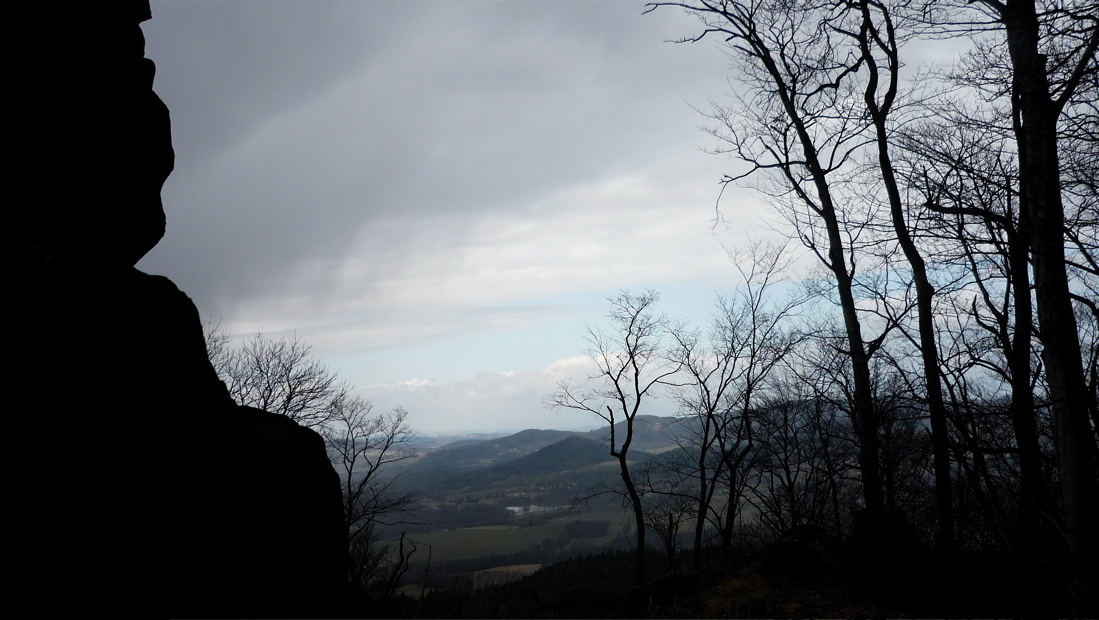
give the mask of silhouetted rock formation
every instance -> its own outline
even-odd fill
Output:
[[[14,545],[8,556],[16,577],[7,589],[34,609],[85,614],[97,611],[197,616],[320,616],[338,614],[348,599],[346,542],[338,481],[319,435],[277,415],[235,406],[210,365],[195,304],[167,279],[142,273],[133,266],[165,234],[160,189],[173,164],[168,110],[152,90],[154,64],[145,57],[140,22],[150,18],[148,0],[74,4],[21,3],[9,20],[29,36],[15,55],[14,163],[9,248],[15,268],[14,375],[7,383],[16,396],[6,437],[21,448],[8,453],[15,502],[8,502]]]
[[[149,17],[148,2],[122,1],[19,7],[29,19],[14,18],[9,23],[46,35],[40,40],[28,39],[19,54],[13,54],[17,81],[14,118],[16,123],[15,178],[24,182],[27,193],[16,207],[16,233],[20,251],[31,262],[73,261],[132,266],[164,235],[164,215],[160,200],[160,188],[174,164],[168,111],[152,89],[155,68],[151,60],[144,58],[144,37],[138,24]],[[36,186],[27,182],[33,179],[44,183]]]

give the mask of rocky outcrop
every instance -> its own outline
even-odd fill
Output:
[[[133,266],[165,233],[160,188],[173,166],[168,110],[152,90],[154,64],[145,57],[141,22],[150,17],[148,1],[124,2],[20,3],[7,20],[28,34],[15,52],[13,125],[9,239],[14,286],[11,329],[15,342],[7,385],[15,396],[8,413],[9,528],[15,541],[6,555],[14,576],[6,589],[31,608],[83,614],[100,611],[178,616],[341,616],[348,600],[346,545],[338,478],[328,462],[321,437],[274,414],[235,406],[210,366],[195,304],[167,279],[142,273]]]

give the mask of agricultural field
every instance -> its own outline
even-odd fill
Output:
[[[414,535],[412,539],[420,550],[420,561],[426,561],[426,549],[430,546],[432,562],[446,562],[498,555],[502,556],[530,552],[566,557],[609,546],[625,534],[632,518],[628,512],[617,510],[596,512],[580,511],[559,511],[555,513],[538,513],[513,517],[512,524],[488,525],[430,532]],[[585,536],[583,524],[606,522],[605,532],[598,536]]]
[[[403,583],[426,590],[475,588],[494,583],[504,583],[546,565],[582,555],[632,547],[634,532],[633,514],[623,509],[620,497],[611,491],[619,477],[618,463],[609,455],[607,446],[578,432],[531,430],[487,441],[461,441],[425,455],[400,473],[400,487],[417,496],[416,504],[406,512],[404,522],[376,530],[377,535],[392,542],[403,533],[416,549]],[[663,448],[658,428],[666,421],[655,417],[638,423],[648,431],[639,434],[652,449]],[[638,459],[647,455],[637,450]]]
[[[472,586],[477,587],[507,583],[532,574],[543,566],[540,564],[516,564],[497,567],[476,571],[470,574]]]

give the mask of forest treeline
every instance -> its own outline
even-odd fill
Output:
[[[626,430],[610,436],[610,451],[619,460],[622,494],[634,514],[638,550],[655,534],[673,566],[683,532],[697,571],[704,546],[716,541],[726,559],[739,538],[770,539],[803,525],[819,526],[862,549],[867,570],[889,570],[913,543],[944,553],[976,551],[1063,577],[1065,610],[1094,609],[1097,580],[1099,327],[1099,73],[1099,13],[1093,3],[984,0],[970,3],[776,0],[706,1],[650,4],[650,10],[680,8],[699,17],[702,27],[685,43],[719,37],[734,65],[735,101],[712,106],[710,133],[738,166],[723,182],[745,184],[762,194],[819,266],[815,276],[789,294],[789,250],[782,245],[754,243],[730,253],[744,280],[738,291],[719,301],[711,327],[697,330],[660,314],[656,292],[624,292],[612,299],[607,328],[587,332],[595,372],[585,382],[563,382],[546,404],[588,412]],[[638,464],[629,459],[631,421],[665,392],[677,401],[684,425],[678,458]],[[921,54],[950,40],[960,52],[950,63],[920,66]],[[635,578],[645,575],[645,554],[637,553]]]

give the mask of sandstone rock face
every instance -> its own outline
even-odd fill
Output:
[[[15,539],[8,557],[15,576],[7,590],[32,608],[84,614],[96,611],[182,616],[337,616],[348,600],[346,545],[338,481],[318,434],[270,413],[235,406],[208,361],[198,312],[190,299],[165,278],[142,273],[133,266],[165,233],[160,189],[173,164],[168,110],[152,90],[154,63],[144,57],[144,40],[139,24],[150,17],[148,0],[57,4],[22,2],[8,20],[30,35],[10,57],[16,59],[12,138],[13,167],[8,249],[14,269],[12,374],[7,384],[16,397],[8,412],[8,469],[13,473],[10,527]]]

